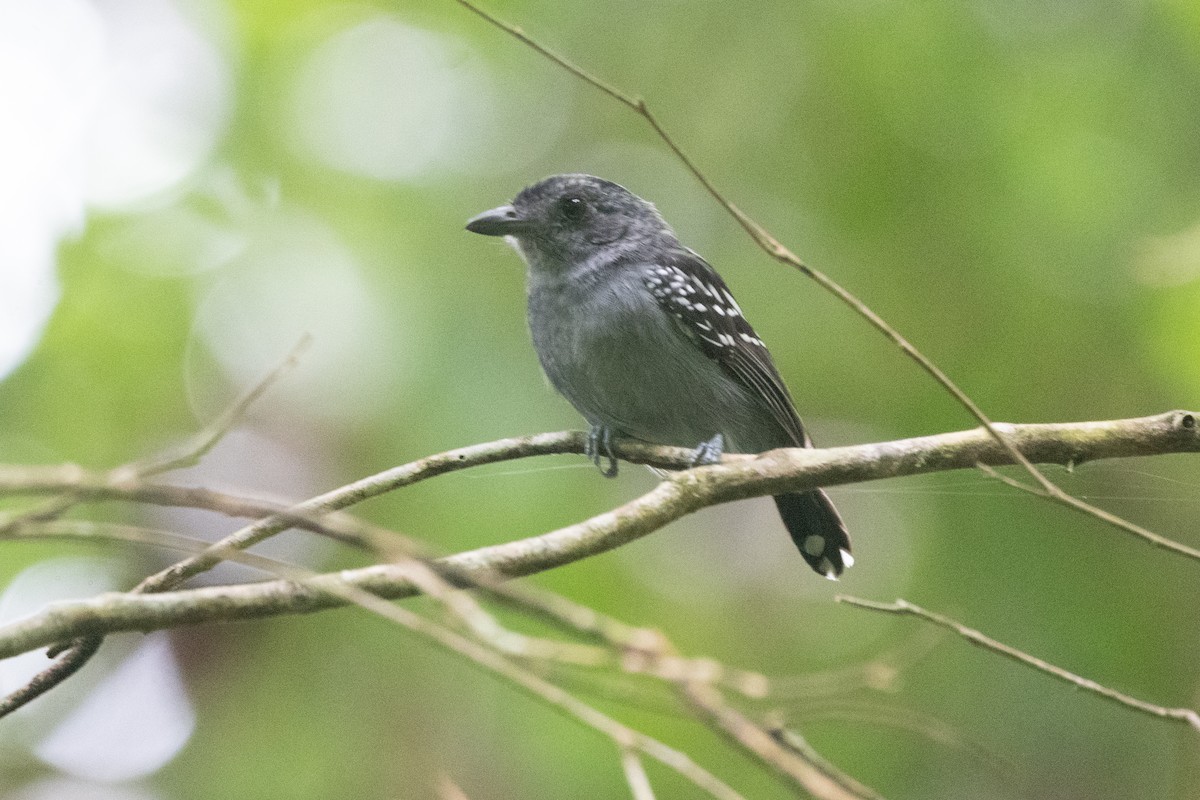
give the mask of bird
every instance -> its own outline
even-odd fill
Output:
[[[755,454],[782,447],[813,446],[770,353],[747,319],[724,280],[704,258],[682,244],[654,205],[616,183],[588,174],[557,174],[526,187],[509,203],[473,216],[465,226],[472,233],[506,238],[527,265],[527,322],[539,362],[550,383],[590,424],[587,453],[600,467],[602,453],[608,457],[607,477],[616,475],[617,463],[612,453],[613,437],[627,437],[655,444],[695,448],[694,464],[715,463],[723,451]],[[814,571],[834,581],[853,561],[848,530],[826,493],[818,489],[774,496],[781,519],[804,560]]]

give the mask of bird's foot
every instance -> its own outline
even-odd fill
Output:
[[[691,467],[704,466],[719,463],[724,451],[724,438],[722,433],[717,433],[710,439],[697,446],[691,461]]]
[[[618,474],[619,466],[618,461],[612,451],[612,430],[606,426],[594,424],[589,431],[585,447],[585,454],[606,478],[613,478]],[[600,463],[606,457],[608,461],[608,467],[602,467]]]

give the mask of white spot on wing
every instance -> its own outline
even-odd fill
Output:
[[[753,344],[765,347],[765,344],[758,338],[748,333],[739,333],[741,339],[747,343]]]
[[[838,580],[837,574],[834,570],[832,562],[827,558],[823,558],[819,566],[819,571],[829,580],[837,582]]]

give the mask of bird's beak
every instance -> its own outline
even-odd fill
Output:
[[[467,230],[474,233],[491,236],[498,236],[517,235],[529,229],[530,225],[512,205],[505,205],[486,211],[470,219],[465,226]]]

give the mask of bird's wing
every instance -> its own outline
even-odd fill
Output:
[[[811,444],[794,407],[791,397],[766,347],[745,317],[722,278],[702,257],[685,247],[671,251],[657,262],[646,266],[644,282],[661,307],[677,321],[682,331],[709,357],[716,361],[728,375],[765,403],[776,420],[797,444],[807,446]]]

